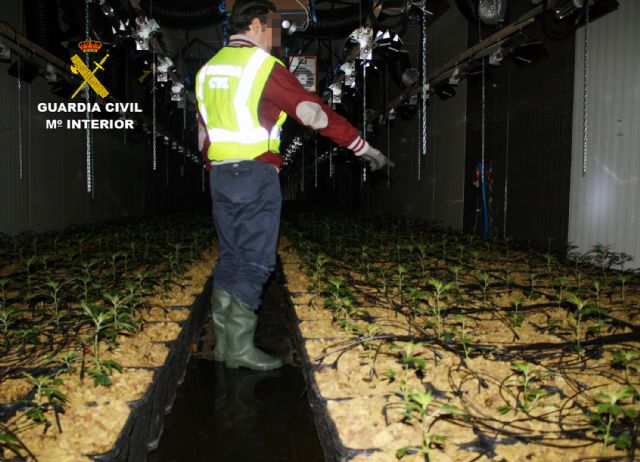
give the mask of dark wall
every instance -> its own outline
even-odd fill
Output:
[[[507,183],[506,235],[521,239],[543,240],[547,238],[566,240],[568,231],[569,192],[571,156],[574,69],[574,34],[562,41],[554,42],[546,39],[537,22],[524,30],[526,34],[542,40],[550,56],[522,69],[506,59],[498,67],[486,65],[486,69],[494,78],[486,77],[486,123],[485,166],[489,180],[493,169],[493,230],[502,236],[505,220],[505,179]],[[468,87],[467,114],[467,149],[464,228],[469,230],[474,228],[476,204],[479,191],[471,185],[475,167],[481,156],[481,91],[480,78],[476,81],[470,79]],[[530,7],[529,1],[510,2],[511,19],[518,17],[519,13]],[[469,27],[469,46],[477,44],[478,34],[477,24]],[[493,31],[485,30],[482,36],[487,37]]]

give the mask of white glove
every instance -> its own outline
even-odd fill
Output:
[[[377,170],[383,167],[388,164],[391,167],[395,167],[395,164],[381,153],[379,150],[371,146],[369,146],[363,153],[358,156],[365,160],[368,164],[371,171]]]

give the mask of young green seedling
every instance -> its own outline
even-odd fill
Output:
[[[422,277],[425,278],[426,276],[426,267],[427,251],[427,247],[424,243],[419,243],[416,247],[419,253],[420,266],[421,268],[422,273]]]
[[[9,278],[3,277],[5,278],[0,278],[0,289],[2,296],[2,305],[6,305],[7,304],[6,291],[6,286],[7,286],[9,282]]]
[[[397,267],[398,283],[398,291],[400,304],[402,307],[403,303],[403,288],[404,276],[406,272],[406,268],[401,264],[400,263]]]
[[[511,293],[510,282],[510,276],[512,272],[512,270],[509,266],[505,266],[503,270],[505,276],[504,280],[508,291]]]
[[[435,313],[437,320],[437,337],[442,338],[444,331],[445,320],[442,314],[442,299],[445,295],[453,286],[451,283],[444,284],[443,282],[439,280],[434,278],[430,278],[427,283],[433,288],[433,292],[435,297]]]
[[[627,384],[631,385],[629,375],[630,370],[632,369],[637,372],[640,368],[640,352],[635,350],[616,350],[613,356],[613,364],[618,367],[624,367],[625,371],[625,379]]]
[[[581,351],[581,343],[582,332],[581,328],[582,322],[583,317],[591,312],[589,305],[589,301],[581,299],[575,294],[570,292],[566,294],[565,300],[575,306],[575,316],[570,316],[570,319],[573,324],[575,337],[576,342],[578,350]]]
[[[607,267],[612,255],[611,250],[611,245],[604,245],[598,242],[593,248],[592,252],[595,252],[594,264],[600,268],[605,279],[606,279],[606,273]]]
[[[54,320],[56,325],[58,325],[60,321],[59,310],[59,294],[65,282],[58,282],[53,280],[49,280],[44,284],[50,288],[50,297],[51,295],[54,311]]]
[[[460,296],[459,276],[462,269],[462,265],[452,265],[449,269],[454,275],[455,286],[457,295]]]
[[[490,277],[489,273],[482,271],[484,272],[480,272],[476,273],[476,276],[480,282],[480,285],[482,289],[483,295],[483,302],[487,303],[487,298],[488,288],[490,284]]]
[[[431,433],[430,428],[432,421],[439,416],[448,415],[459,416],[464,415],[463,411],[451,405],[445,404],[432,411],[431,408],[435,407],[435,400],[432,390],[425,391],[411,391],[405,403],[404,416],[404,420],[410,423],[414,422],[421,427],[422,431],[423,439],[422,445],[417,447],[405,447],[401,448],[396,451],[396,457],[400,459],[409,454],[422,454],[426,460],[430,460],[431,451],[435,448],[441,448],[446,440],[446,435],[439,433]]]
[[[564,290],[566,286],[567,282],[566,278],[561,276],[555,279],[554,282],[556,285],[558,289],[557,300],[557,305],[559,308],[561,304],[564,299]]]
[[[10,305],[6,307],[3,303],[0,307],[0,323],[3,329],[6,343],[10,344],[11,334],[10,330],[16,320],[17,321],[20,317],[20,312],[14,307]]]
[[[35,388],[36,391],[34,400],[26,412],[27,416],[36,423],[43,423],[47,422],[46,415],[49,409],[53,410],[56,416],[56,421],[58,422],[57,414],[63,412],[67,399],[62,391],[57,387],[63,383],[57,376],[48,376],[36,377],[23,371],[23,374]]]
[[[594,280],[593,283],[592,283],[596,298],[595,305],[596,310],[600,307],[599,303],[600,299],[600,294],[602,287],[602,282],[599,280]]]
[[[521,298],[517,298],[512,301],[512,302],[514,306],[515,310],[510,319],[513,327],[517,327],[516,328],[521,326],[523,321],[523,317],[519,314],[519,307],[523,304],[523,300]]]
[[[595,399],[597,403],[594,412],[588,412],[587,416],[591,421],[591,427],[597,433],[601,434],[602,441],[601,456],[608,445],[615,444],[616,449],[628,449],[632,447],[636,444],[635,440],[637,436],[634,431],[634,422],[640,414],[639,410],[623,405],[622,401],[633,400],[637,399],[637,393],[632,386],[628,385],[613,392],[603,392],[598,394]]]
[[[459,338],[458,337],[458,342],[462,345],[464,352],[466,360],[469,360],[469,354],[474,350],[471,346],[470,348],[471,340],[467,335],[466,329],[466,325],[468,320],[466,316],[462,315],[458,315],[456,318],[457,321],[461,323],[461,334]]]
[[[620,286],[621,300],[623,306],[627,305],[626,304],[625,299],[625,285],[631,278],[628,274],[624,273],[620,273],[618,276],[618,281],[620,282]]]
[[[27,304],[33,297],[32,290],[32,274],[31,270],[38,260],[38,255],[34,255],[25,261],[25,268],[27,276],[26,278],[27,282],[27,291],[26,300]]]
[[[310,291],[315,291],[325,271],[327,263],[329,262],[329,259],[319,253],[314,260],[314,283]]]
[[[540,400],[548,395],[547,391],[542,388],[534,388],[534,385],[539,382],[546,375],[540,372],[532,370],[531,364],[526,362],[514,361],[512,364],[512,368],[518,376],[518,387],[521,392],[522,400],[518,400],[518,405],[525,413],[529,414],[540,402]]]
[[[103,338],[107,339],[112,338],[115,334],[109,325],[112,320],[109,312],[105,311],[99,307],[87,305],[83,302],[82,307],[84,312],[93,324],[94,328],[90,339],[93,345],[93,352],[94,368],[88,369],[88,373],[94,380],[94,386],[108,386],[112,383],[110,377],[114,368],[122,373],[122,368],[117,362],[110,360],[102,360],[100,353],[100,342]]]
[[[553,262],[555,262],[555,257],[550,253],[552,252],[547,252],[549,253],[544,254],[547,266],[547,277],[550,278],[551,276],[551,267]]]
[[[530,287],[529,298],[533,299],[534,295],[534,281],[538,274],[531,271],[529,271],[529,279]]]

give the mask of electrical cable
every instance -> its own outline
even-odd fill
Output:
[[[18,101],[18,152],[19,174],[19,178],[21,181],[24,180],[24,165],[23,142],[23,137],[22,130],[23,132],[22,121],[22,89],[21,78],[22,58],[19,57],[17,61],[17,69]]]
[[[306,31],[308,27],[311,22],[311,16],[309,12],[309,10],[300,0],[296,0],[296,1],[303,9],[305,13],[306,17],[306,19],[302,26],[302,31]],[[314,18],[314,23],[317,23],[317,18]],[[314,15],[315,17],[315,13],[314,11]]]

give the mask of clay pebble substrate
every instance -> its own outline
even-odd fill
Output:
[[[447,404],[471,411],[474,416],[489,416],[503,426],[513,425],[518,432],[526,434],[530,442],[499,435],[488,449],[483,441],[492,437],[488,431],[480,436],[469,426],[456,425],[455,421],[435,420],[429,432],[447,435],[444,446],[432,450],[434,460],[446,462],[478,457],[473,460],[547,461],[600,456],[601,443],[585,444],[584,440],[572,440],[565,433],[574,425],[585,424],[581,410],[598,392],[614,390],[610,377],[591,373],[593,369],[606,368],[605,361],[594,361],[591,368],[571,379],[589,383],[591,389],[572,399],[566,398],[575,395],[574,384],[559,376],[551,375],[544,385],[554,392],[527,419],[512,412],[502,417],[495,409],[505,403],[501,386],[515,388],[514,373],[510,363],[494,358],[472,358],[467,361],[468,368],[461,368],[458,356],[432,345],[419,345],[414,354],[427,360],[425,376],[421,381],[411,377],[408,383],[412,389],[434,389],[438,405]],[[385,367],[394,362],[377,359],[375,366],[378,377],[371,380],[370,368],[367,364],[368,355],[362,348],[344,353],[336,360],[345,341],[344,331],[335,323],[331,324],[332,313],[324,308],[324,298],[308,291],[313,282],[304,274],[302,262],[288,246],[287,238],[281,238],[280,255],[292,303],[309,366],[317,368],[312,374],[313,386],[326,402],[326,408],[315,406],[313,412],[327,412],[336,427],[341,443],[348,448],[359,449],[378,448],[377,452],[356,455],[352,460],[373,462],[395,460],[396,449],[407,446],[415,447],[422,445],[422,432],[415,426],[402,422],[402,400],[394,393],[398,385],[380,380]],[[508,329],[489,315],[479,321],[485,329],[474,336],[474,340],[494,340],[499,337],[510,338]],[[541,342],[562,343],[559,339],[530,327],[518,331],[520,343]],[[563,428],[555,421],[550,425],[544,414],[563,409]],[[554,447],[531,443],[537,439],[558,440],[565,447]],[[422,461],[424,456],[409,454],[401,460]],[[613,446],[604,449],[604,456],[618,455]],[[489,371],[483,387],[479,385],[477,377],[482,377],[484,371]],[[356,303],[365,306],[371,303],[356,294]],[[313,322],[319,327],[322,338],[310,329]],[[543,296],[539,303],[550,303]],[[633,342],[630,346],[638,348],[639,342]],[[399,363],[395,361],[395,370],[401,369]]]
[[[61,433],[55,423],[44,434],[41,426],[28,426],[19,432],[19,437],[40,462],[87,462],[92,460],[88,455],[107,453],[115,444],[131,413],[131,408],[128,403],[134,402],[144,396],[153,380],[153,371],[143,368],[162,367],[169,352],[168,344],[179,336],[183,326],[177,321],[187,320],[190,310],[183,308],[174,309],[175,305],[190,306],[201,291],[210,275],[217,253],[214,248],[204,252],[204,259],[191,265],[185,274],[183,284],[172,291],[163,298],[155,297],[150,300],[152,307],[142,332],[136,335],[120,337],[120,346],[110,351],[102,343],[103,359],[114,359],[125,368],[123,373],[113,372],[111,387],[94,387],[91,378],[86,375],[82,382],[76,373],[62,375],[63,384],[58,387],[68,397],[64,413],[59,414]],[[32,388],[20,381],[16,384],[3,380],[1,393],[12,396],[10,391],[3,391],[7,383],[13,387],[19,386],[21,391]],[[24,420],[23,412],[18,412],[8,421]]]

